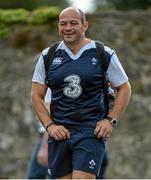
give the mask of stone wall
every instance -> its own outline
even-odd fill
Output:
[[[115,49],[129,77],[133,92],[130,104],[124,115],[123,115],[119,124],[115,129],[112,137],[108,140],[109,158],[109,164],[106,176],[108,178],[151,178],[151,132],[150,134],[151,124],[150,120],[151,112],[151,68],[150,64],[151,58],[151,48],[150,44],[151,40],[151,32],[149,27],[151,27],[151,12],[117,12],[88,15],[89,23],[90,27],[87,36],[91,38],[101,40],[108,46]],[[29,160],[32,149],[37,140],[37,136],[35,128],[35,123],[36,121],[32,112],[30,97],[31,79],[37,56],[42,49],[59,39],[56,29],[51,25],[32,27],[27,27],[24,25],[12,25],[9,29],[10,32],[8,37],[0,40],[0,78],[0,134],[0,178],[24,178],[26,172],[27,164]]]

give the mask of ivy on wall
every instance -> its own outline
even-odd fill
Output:
[[[57,19],[58,15],[60,11],[57,7],[52,7],[54,6],[46,8],[46,7],[36,9],[31,12],[28,11],[24,9],[12,9],[6,10],[0,9],[0,38],[7,36],[8,32],[9,25],[10,26],[15,24],[19,24],[36,25],[40,25],[49,23]]]

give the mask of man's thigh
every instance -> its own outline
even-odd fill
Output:
[[[72,154],[69,148],[67,140],[60,141],[56,141],[50,137],[49,136],[48,143],[48,170],[49,178],[52,179],[60,178],[68,175],[72,173]]]
[[[95,179],[96,177],[97,176],[91,173],[80,171],[78,170],[74,170],[72,173],[72,179]]]
[[[63,176],[57,179],[72,179],[72,173],[69,174],[64,176]]]
[[[85,177],[85,175],[92,176],[93,174],[93,178],[97,176],[98,176],[99,172],[100,172],[101,166],[105,151],[105,143],[103,139],[98,139],[94,137],[93,138],[88,137],[90,138],[84,138],[79,141],[75,146],[73,150],[72,159],[73,172],[75,175],[75,176],[79,175],[79,172],[74,171],[76,170],[82,172],[88,173],[89,174],[84,174]]]
[[[100,172],[98,176],[97,175],[97,179],[105,179],[105,175],[107,168],[109,162],[108,153],[106,150],[104,156],[102,163]]]

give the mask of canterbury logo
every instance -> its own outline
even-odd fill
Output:
[[[56,57],[58,58],[54,58],[52,61],[52,64],[61,64],[63,59],[62,57]]]

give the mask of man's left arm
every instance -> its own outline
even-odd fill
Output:
[[[121,85],[117,87],[116,86],[117,94],[111,111],[109,112],[108,117],[112,119],[119,120],[120,117],[126,108],[129,102],[131,94],[131,87],[128,81]],[[98,121],[98,122],[94,131],[94,133],[97,137],[98,138],[103,138],[110,137],[112,133],[113,129],[113,126],[110,120],[106,119],[105,119]]]
[[[131,88],[129,82],[126,82],[118,87],[116,87],[117,93],[112,109],[109,113],[109,117],[110,116],[116,119],[119,119],[122,114],[126,108],[129,102],[131,94]]]

